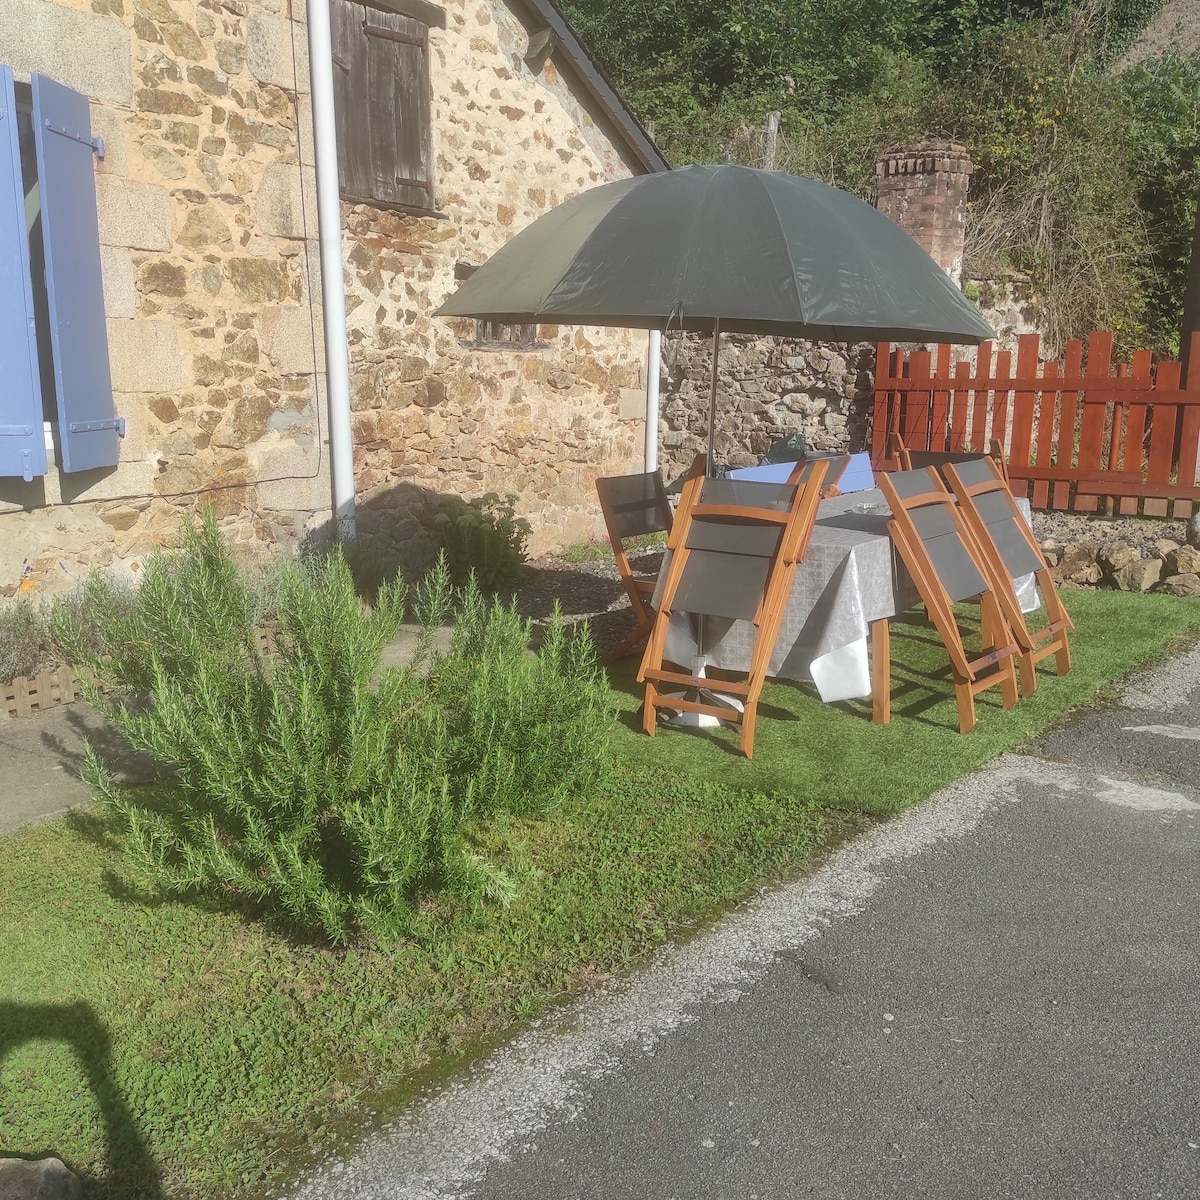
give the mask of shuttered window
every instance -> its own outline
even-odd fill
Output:
[[[28,481],[47,472],[47,462],[43,433],[43,409],[39,378],[25,198],[22,176],[17,113],[12,70],[0,65],[0,381],[0,476],[19,476]]]
[[[430,212],[435,209],[432,153],[428,25],[411,17],[348,0],[331,0],[334,37],[334,74],[340,187],[345,200]]]
[[[101,145],[91,136],[88,100],[83,95],[38,74],[31,76],[28,110],[18,113],[13,77],[10,68],[0,66],[0,476],[18,476],[28,481],[48,471],[42,411],[56,416],[61,467],[67,473],[117,465],[123,421],[116,417],[111,386],[99,248],[94,158]]]

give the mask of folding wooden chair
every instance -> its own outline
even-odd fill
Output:
[[[624,539],[672,530],[673,516],[660,470],[646,473],[598,478],[596,486],[609,539],[621,581],[629,598],[636,626],[605,658],[605,662],[612,662],[633,652],[648,635],[654,621],[654,612],[649,602],[656,585],[656,578],[641,578],[635,575],[624,547]]]
[[[969,732],[976,724],[974,696],[992,685],[1000,687],[1004,709],[1014,707],[1018,698],[1015,659],[1018,652],[980,552],[957,504],[932,468],[880,475],[879,485],[893,513],[887,527],[950,657],[961,733]],[[952,605],[979,597],[983,654],[969,660]],[[890,714],[885,703],[882,707],[884,723]]]
[[[966,523],[982,551],[999,604],[1020,646],[1019,660],[1022,696],[1032,695],[1037,689],[1036,663],[1053,653],[1059,676],[1068,673],[1071,663],[1067,633],[1074,626],[1064,607],[1044,557],[997,465],[989,457],[979,461],[949,464],[943,469],[945,478],[956,497]],[[1044,600],[1047,625],[1031,631],[1017,599],[1014,580],[1033,574]]]
[[[1002,446],[998,439],[991,439],[987,454],[964,451],[928,451],[911,449],[904,444],[901,434],[894,432],[889,435],[889,445],[892,457],[899,462],[901,470],[906,471],[933,467],[940,475],[947,464],[970,461],[978,461],[990,456],[996,464],[1004,481],[1008,484],[1008,474]]]
[[[785,484],[733,479],[692,478],[684,487],[668,544],[671,555],[658,610],[637,679],[646,684],[643,723],[646,733],[655,735],[659,709],[706,714],[741,726],[739,746],[748,759],[752,756],[757,704],[797,566],[803,558],[810,540],[828,464],[820,460],[800,466]],[[676,610],[705,617],[751,620],[757,631],[744,680],[716,679],[664,667],[666,637],[671,614]],[[723,692],[742,701],[741,711],[704,697]],[[692,690],[692,695],[663,697],[659,688],[663,684]]]

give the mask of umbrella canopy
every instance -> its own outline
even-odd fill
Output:
[[[876,340],[977,343],[995,334],[958,288],[918,244],[888,218],[852,194],[809,179],[734,165],[695,166],[622,180],[588,190],[537,219],[488,260],[435,313],[516,324],[549,321],[566,324],[751,333],[837,341]]]

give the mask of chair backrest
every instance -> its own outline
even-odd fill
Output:
[[[941,451],[910,449],[904,442],[900,434],[894,432],[888,436],[891,454],[898,462],[902,471],[917,470],[932,466],[939,474],[943,474],[943,468],[952,463],[975,462],[990,456],[996,464],[1002,478],[1007,482],[1008,476],[1002,445],[998,439],[991,440],[986,454],[964,450],[954,451]]]
[[[771,601],[771,575],[778,563],[793,564],[802,557],[812,531],[820,489],[829,465],[820,459],[797,471],[795,482],[782,484],[740,479],[695,479],[680,500],[680,520],[670,542],[673,553],[684,550],[684,561],[670,606],[692,613],[754,621],[758,618],[765,602]]]
[[[989,585],[969,534],[965,530],[953,497],[935,472],[927,468],[881,475],[880,485],[892,511],[892,519],[909,535],[906,544],[909,549],[919,550],[928,561],[929,569],[948,599],[954,604],[989,591]]]
[[[1044,558],[999,469],[989,456],[980,460],[949,464],[944,476],[955,494],[969,526],[983,537],[976,538],[985,549],[994,545],[998,562],[1009,579],[1015,580],[1046,568]]]
[[[950,658],[958,708],[960,732],[967,732],[975,726],[974,694],[985,688],[999,686],[1005,709],[1017,703],[1015,660],[1018,650],[991,579],[992,572],[955,501],[935,469],[931,468],[881,475],[879,485],[893,512],[888,527],[898,552],[910,572]],[[976,597],[980,600],[982,655],[969,660],[953,605]]]
[[[658,532],[669,532],[672,522],[672,514],[660,470],[650,472],[620,476],[597,478],[596,486],[606,526],[614,549],[618,549],[623,539]]]

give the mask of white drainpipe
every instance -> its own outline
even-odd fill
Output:
[[[658,441],[661,358],[661,346],[662,332],[652,328],[649,332],[647,360],[646,411],[644,451],[645,472],[650,472],[658,469]]]
[[[312,98],[324,328],[324,340],[330,428],[329,433],[334,514],[340,539],[353,539],[356,535],[355,490],[345,291],[342,254],[342,232],[334,103],[330,11],[328,0],[308,0],[307,18]]]

